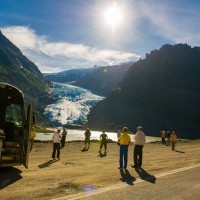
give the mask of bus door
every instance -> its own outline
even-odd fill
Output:
[[[32,117],[33,109],[31,103],[29,106],[28,104],[27,115],[27,121],[26,126],[24,132],[25,130],[24,144],[23,159],[23,164],[27,169],[28,167],[29,154],[30,150],[30,142],[31,132],[33,121],[33,115]]]

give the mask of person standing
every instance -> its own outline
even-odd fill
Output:
[[[120,129],[118,129],[117,134],[117,138],[119,138],[121,134],[122,130]]]
[[[165,136],[166,138],[166,132],[165,131],[161,131],[162,144],[165,145],[166,145]]]
[[[177,141],[177,135],[175,131],[173,131],[170,137],[170,139],[172,143],[172,149],[174,152],[175,148],[175,145]]]
[[[124,167],[125,170],[127,168],[128,158],[128,148],[130,144],[131,140],[129,135],[128,134],[128,128],[126,127],[125,126],[122,130],[122,134],[121,132],[120,136],[118,140],[118,144],[120,145],[120,154],[119,165],[119,169],[122,169]]]
[[[104,145],[104,156],[107,152],[107,141],[108,137],[106,133],[105,132],[104,130],[100,136],[100,141],[101,141],[99,153],[100,153],[101,156],[101,153],[102,155],[101,150]]]
[[[63,130],[61,136],[61,148],[64,148],[65,146],[66,138],[67,132],[65,128],[63,126]]]
[[[134,162],[134,166],[133,164],[132,167],[139,168],[143,167],[142,166],[143,149],[144,144],[146,143],[146,139],[145,135],[143,131],[143,129],[140,125],[138,128],[137,126],[137,131],[134,137],[133,136],[135,146],[134,149],[133,158]]]
[[[89,149],[90,145],[90,139],[91,133],[89,128],[87,128],[85,132],[85,145],[84,149]]]
[[[52,157],[54,160],[56,155],[58,160],[59,158],[60,160],[60,145],[61,135],[60,134],[61,130],[59,129],[58,128],[57,132],[54,133],[52,138],[53,142],[53,148]],[[57,156],[56,154],[57,152]]]
[[[167,131],[167,146],[171,145],[170,144],[170,137],[171,135],[170,131]]]

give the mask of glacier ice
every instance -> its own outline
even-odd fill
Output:
[[[92,107],[99,101],[103,100],[106,97],[99,96],[92,93],[88,90],[75,86],[68,84],[58,83],[54,82],[53,85],[52,94],[56,102],[47,106],[45,109],[44,115],[51,121],[55,124],[61,125],[72,124],[80,124],[87,120],[87,115],[89,114],[91,107]]]

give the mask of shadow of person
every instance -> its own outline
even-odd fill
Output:
[[[106,153],[102,154],[100,151],[99,156],[100,157],[102,158],[107,156],[107,154]]]
[[[13,183],[23,178],[22,177],[21,175],[20,175],[22,171],[16,168],[12,167],[9,167],[5,168],[1,168],[0,175],[0,190]]]
[[[141,179],[147,181],[151,183],[156,183],[156,177],[150,174],[142,168],[135,168],[135,170],[138,174]]]
[[[48,167],[52,164],[58,161],[59,160],[50,160],[46,162],[39,165],[38,166],[39,168],[43,168]]]
[[[177,150],[174,151],[176,152],[185,154],[185,152]]]
[[[88,148],[84,147],[84,148],[80,150],[83,152],[88,151],[89,150],[89,146]]]
[[[121,178],[119,179],[123,182],[125,182],[130,185],[134,185],[134,181],[136,180],[129,172],[127,169],[122,170],[124,169],[120,169]]]

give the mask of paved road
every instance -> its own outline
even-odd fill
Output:
[[[79,195],[81,196],[75,196],[71,197],[59,198],[63,200],[64,199],[73,200],[77,199],[84,200],[139,200],[200,200],[200,166],[194,168],[174,173],[164,174],[158,177],[150,176],[150,179],[140,178],[144,180],[142,182],[141,180],[137,181],[130,177],[124,177],[124,181],[128,184],[122,187],[115,185],[115,188],[111,188],[107,190],[95,193],[91,195],[85,196]]]

